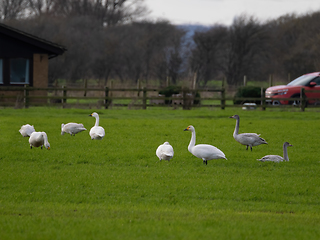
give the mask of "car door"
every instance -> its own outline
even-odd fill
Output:
[[[316,85],[312,87],[308,86],[304,89],[307,90],[315,90],[317,91],[307,92],[306,93],[307,98],[318,98],[318,100],[316,100],[314,99],[309,101],[309,103],[313,103],[318,102],[320,101],[320,77],[317,77],[310,81],[311,82],[315,82],[316,84]]]

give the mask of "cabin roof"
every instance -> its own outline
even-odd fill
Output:
[[[49,59],[55,57],[64,53],[67,49],[63,46],[49,41],[35,36],[7,25],[0,23],[0,35],[5,35],[8,37],[13,38],[41,49],[45,52],[48,53]]]

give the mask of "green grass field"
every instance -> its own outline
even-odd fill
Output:
[[[95,110],[43,108],[24,109],[0,109],[1,154],[0,159],[0,239],[140,239],[320,239],[320,182],[319,131],[320,112],[308,109],[304,112],[293,110],[244,111],[240,109],[197,109],[189,111],[162,109],[134,110],[96,110],[100,115],[100,125],[105,128],[106,136],[102,141],[91,140],[88,134],[96,119],[87,116]],[[196,128],[197,143],[213,144],[224,152],[228,160],[213,160],[204,165],[201,160],[193,156],[187,149],[192,133],[183,130],[191,124]],[[251,153],[233,139],[235,120],[228,117],[235,114],[240,115],[240,132],[257,132],[269,143],[255,147]],[[19,132],[20,126],[27,123],[34,125],[37,131],[46,131],[51,146],[50,150],[29,147],[28,138],[23,138]],[[274,154],[282,155],[282,145],[286,140],[294,146],[288,149],[290,161],[278,163],[255,161],[265,155]],[[60,136],[60,123],[77,122],[83,123],[88,130],[73,137],[67,134]],[[176,152],[171,162],[158,160],[155,154],[156,148],[165,141],[169,141]]]

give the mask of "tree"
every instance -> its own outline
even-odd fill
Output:
[[[195,45],[194,49],[192,50],[192,54],[190,60],[191,68],[192,72],[197,72],[197,78],[204,81],[204,85],[206,85],[208,81],[212,79],[220,73],[222,68],[221,61],[221,55],[223,52],[225,47],[226,39],[228,35],[228,31],[227,27],[221,26],[215,26],[206,31],[199,31],[194,34],[193,38]]]
[[[0,0],[0,20],[6,20],[15,19],[20,17],[23,16],[23,12],[27,5],[27,1],[25,0]]]
[[[242,15],[234,20],[232,25],[229,30],[228,39],[225,48],[224,62],[223,71],[226,77],[228,85],[237,85],[242,82],[243,76],[245,75],[250,77],[257,66],[256,65],[256,59],[262,54],[267,54],[266,44],[268,40],[264,26],[258,23],[253,17],[249,17]]]
[[[28,8],[32,15],[39,16],[43,15],[44,14],[50,14],[52,11],[53,7],[55,3],[55,0],[27,0],[28,6]]]

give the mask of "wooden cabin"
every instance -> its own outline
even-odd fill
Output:
[[[14,90],[10,95],[10,87],[24,86],[27,85],[36,88],[48,88],[48,61],[53,58],[63,54],[66,50],[66,48],[62,46],[37,37],[19,30],[0,23],[0,104],[4,101],[8,101],[8,99],[4,99],[3,96],[12,95],[20,95]],[[36,92],[31,91],[30,95],[43,95],[47,92]],[[1,87],[6,87],[4,91]],[[47,100],[42,99],[42,102]]]

